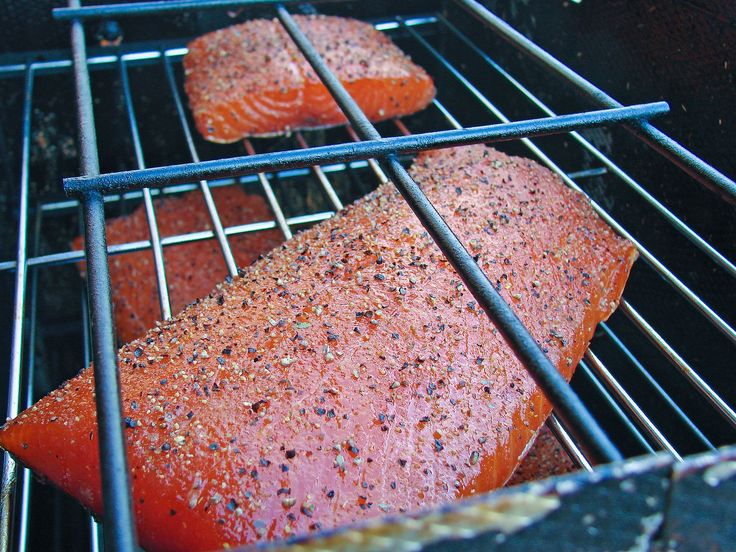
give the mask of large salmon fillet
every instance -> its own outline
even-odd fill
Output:
[[[232,142],[246,136],[274,134],[295,129],[327,126],[345,123],[346,119],[305,58],[277,20],[252,20],[201,36],[188,45],[189,52],[184,59],[186,90],[197,128],[206,140],[223,143]],[[378,121],[416,112],[426,107],[434,97],[435,91],[432,79],[382,33],[369,24],[351,19],[327,16],[294,16],[298,24],[333,71],[370,120]]]
[[[116,332],[121,342],[128,342],[141,336],[161,318],[154,261],[149,249],[110,257],[110,274]],[[207,294],[212,289],[212,283],[222,279],[228,274],[219,243],[212,239],[164,247],[164,257],[169,295],[172,312],[177,313],[194,300]],[[212,223],[201,192],[193,191],[180,196],[154,201],[157,224],[161,238],[212,229]],[[211,188],[212,195],[224,227],[272,219],[272,214],[261,196],[246,193],[238,186]],[[277,246],[283,240],[278,230],[270,230],[262,232],[239,234],[228,238],[236,263],[240,266],[248,266],[260,255]],[[144,205],[140,204],[132,213],[109,220],[106,224],[107,241],[110,245],[151,239]],[[82,249],[84,245],[83,236],[79,236],[72,241],[72,249]],[[85,263],[79,263],[80,272],[85,275]]]
[[[507,480],[552,407],[394,188],[387,184],[328,221],[304,231],[246,269],[240,277],[217,286],[210,295],[120,350],[121,383],[135,510],[141,543],[148,550],[205,550],[316,531],[380,515],[410,511],[496,488]],[[614,311],[636,254],[634,247],[603,224],[582,196],[564,186],[554,174],[531,161],[508,156],[483,145],[419,154],[410,172],[564,376],[570,378],[598,323]],[[10,422],[0,432],[0,445],[22,462],[75,497],[94,512],[102,511],[92,373],[87,369]]]

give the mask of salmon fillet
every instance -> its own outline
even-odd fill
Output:
[[[121,384],[136,518],[142,545],[148,550],[207,550],[316,531],[388,513],[396,514],[450,501],[504,485],[552,407],[394,188],[386,184],[341,213],[293,238],[203,299],[120,350]],[[540,165],[480,145],[419,154],[410,172],[564,376],[570,378],[598,323],[615,309],[637,251],[604,224],[581,196]],[[87,369],[10,422],[0,432],[0,446],[96,512],[102,511],[91,369]]]
[[[189,52],[184,59],[185,86],[197,128],[204,139],[225,144],[247,136],[275,134],[295,129],[330,126],[345,123],[346,119],[305,58],[277,20],[253,20],[210,33],[196,39],[188,45]],[[432,79],[382,33],[369,24],[351,19],[326,16],[294,16],[297,22],[323,58],[370,120],[378,121],[413,113],[426,107],[434,97],[435,90]]]
[[[115,325],[119,340],[125,343],[142,336],[161,318],[154,261],[151,249],[109,257]],[[228,274],[219,244],[215,239],[211,239],[163,248],[169,295],[172,313],[178,313],[188,304],[212,291],[213,283],[223,279]],[[212,223],[201,192],[195,191],[179,196],[154,201],[157,223],[161,238],[212,229]],[[259,195],[246,194],[238,185],[210,189],[224,227],[271,219],[272,215],[265,201]],[[261,232],[240,234],[228,238],[236,263],[240,266],[248,266],[261,254],[271,250],[283,241],[280,233],[275,229]],[[151,239],[144,206],[142,202],[131,214],[109,220],[106,224],[107,241],[110,245]],[[84,249],[83,236],[79,236],[72,241],[72,249]],[[85,263],[79,263],[80,273],[85,276]]]
[[[507,483],[511,486],[572,472],[576,469],[574,464],[560,442],[545,424],[539,431],[528,453],[521,462]]]

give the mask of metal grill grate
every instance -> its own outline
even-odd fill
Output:
[[[57,17],[72,20],[73,59],[30,61],[0,67],[0,73],[22,89],[21,159],[17,259],[0,262],[1,272],[13,273],[15,289],[8,392],[8,416],[36,400],[34,371],[45,369],[36,357],[39,317],[39,278],[53,267],[83,261],[84,251],[39,252],[39,241],[52,217],[74,221],[82,209],[87,230],[87,257],[94,323],[90,336],[85,293],[80,296],[84,364],[91,360],[93,342],[97,371],[98,395],[102,434],[105,419],[110,420],[102,446],[111,451],[103,471],[120,474],[124,461],[120,431],[114,350],[104,238],[105,207],[144,200],[151,239],[106,247],[110,256],[149,249],[154,259],[162,318],[171,317],[163,249],[202,240],[218,240],[230,276],[238,272],[228,241],[229,236],[278,228],[288,239],[294,230],[330,217],[353,197],[341,197],[334,181],[345,176],[372,186],[388,180],[385,169],[442,246],[481,303],[496,318],[506,307],[484,287],[484,279],[466,251],[457,248],[441,220],[417,191],[395,155],[433,147],[517,139],[526,152],[554,171],[571,187],[585,193],[585,180],[602,176],[629,188],[707,260],[697,270],[718,270],[733,279],[736,266],[578,131],[589,126],[621,123],[696,178],[732,202],[735,184],[657,131],[645,120],[663,111],[661,103],[625,108],[519,35],[473,1],[460,0],[456,3],[473,13],[521,51],[570,82],[606,110],[558,116],[452,20],[463,11],[453,4],[445,13],[385,18],[375,24],[378,29],[395,34],[413,51],[430,61],[435,80],[475,101],[481,123],[491,119],[501,123],[465,129],[460,122],[461,95],[440,92],[425,118],[410,117],[380,128],[394,136],[383,140],[355,106],[344,100],[353,128],[328,132],[330,145],[310,148],[311,133],[295,133],[281,151],[257,154],[253,143],[244,140],[242,157],[200,161],[201,139],[193,133],[183,101],[177,66],[187,49],[180,47],[154,49],[144,46],[86,59],[82,18],[162,13],[159,3],[57,10]],[[701,365],[678,354],[678,343],[668,343],[661,329],[641,315],[639,302],[632,306],[628,288],[617,315],[603,325],[572,382],[625,456],[665,450],[680,461],[685,454],[736,441],[736,413],[721,396],[723,384],[700,377]],[[29,196],[34,87],[54,73],[77,78],[81,128],[80,156],[84,177],[65,179],[66,190],[82,201]],[[564,383],[550,379],[548,362],[523,340],[525,331],[507,317],[507,332],[533,372],[555,396],[556,413],[548,424],[578,464],[589,471],[597,459],[615,459],[618,455]],[[131,67],[159,70],[191,163],[147,169],[141,131],[148,122],[138,116]],[[99,174],[88,69],[116,75],[132,148],[128,173]],[[654,272],[659,286],[670,287],[685,300],[682,316],[699,316],[709,327],[707,339],[725,340],[732,351],[736,332],[729,322],[736,312],[717,312],[689,287],[690,275],[677,275],[641,242],[646,229],[626,227],[617,221],[606,206],[591,199],[592,206],[606,222],[637,245],[642,259],[633,270]],[[27,549],[30,523],[35,507],[29,473],[23,469],[14,482],[15,466],[6,454],[3,474],[2,549]],[[212,229],[162,238],[157,229],[154,198],[199,189],[212,221]],[[546,117],[526,122],[501,111],[490,94],[446,54],[458,46],[511,87],[522,102],[529,102]],[[243,221],[238,226],[223,227],[210,187],[231,185],[259,188],[273,212],[273,221]],[[323,192],[323,209],[289,216],[278,188],[307,178]],[[565,172],[555,153],[546,153],[532,137],[553,134],[594,158],[596,166]],[[105,482],[107,511],[130,512],[126,478],[108,476]],[[122,515],[109,520],[105,532],[108,544],[125,551],[133,542],[129,519]],[[670,369],[665,378],[642,358],[649,358],[639,336],[652,343]],[[311,50],[282,5],[274,9],[307,57]],[[672,391],[671,377],[694,389],[701,397],[694,406]],[[165,2],[166,11],[195,8],[191,1]],[[216,0],[195,7],[226,7],[250,3]],[[98,548],[98,529],[92,521],[91,548]],[[664,426],[660,409],[678,422]],[[339,87],[322,75],[331,92],[339,96]],[[656,398],[642,401],[641,384]],[[32,217],[35,230],[29,235],[29,222]]]

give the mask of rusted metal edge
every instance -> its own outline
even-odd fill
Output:
[[[390,516],[285,542],[241,548],[241,552],[260,550],[275,552],[311,552],[333,550],[370,551],[470,551],[555,550],[561,549],[652,551],[704,549],[729,550],[736,538],[736,445],[713,452],[686,458],[683,463],[674,463],[670,455],[660,454],[603,466],[592,472],[580,472],[504,489],[441,507],[403,516]]]

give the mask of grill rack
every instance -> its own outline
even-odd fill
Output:
[[[79,97],[83,177],[64,180],[67,191],[81,197],[86,219],[88,274],[92,307],[96,366],[104,371],[95,380],[110,387],[97,393],[107,405],[99,405],[101,433],[113,436],[101,442],[103,449],[115,444],[115,429],[120,418],[115,376],[115,355],[104,237],[104,202],[143,195],[152,240],[109,247],[109,254],[152,248],[157,270],[162,316],[169,316],[162,246],[213,237],[219,241],[231,276],[238,272],[226,241],[228,235],[277,227],[289,238],[291,226],[321,220],[331,215],[330,211],[286,219],[264,172],[324,165],[328,162],[365,160],[383,182],[386,177],[371,157],[446,145],[522,137],[524,145],[575,189],[580,188],[572,178],[584,178],[590,174],[566,174],[527,137],[619,120],[631,120],[637,134],[658,135],[645,123],[636,122],[663,110],[663,106],[654,104],[630,108],[614,105],[612,110],[556,117],[541,101],[459,31],[443,14],[409,20],[395,18],[382,26],[384,30],[400,26],[440,61],[489,111],[506,124],[463,130],[450,111],[437,99],[433,105],[456,131],[381,139],[359,123],[361,113],[353,107],[347,110],[354,125],[370,140],[356,144],[307,148],[303,135],[295,135],[301,150],[256,155],[247,142],[248,157],[200,163],[170,63],[185,52],[181,49],[117,56],[110,60],[87,60],[81,20],[88,17],[120,16],[160,11],[164,4],[157,2],[125,5],[63,9],[56,11],[57,18],[72,19],[72,42]],[[199,184],[212,218],[214,230],[166,239],[158,236],[152,199],[156,192],[144,186],[178,185],[177,190],[186,189],[192,180],[227,177],[242,181],[255,180],[262,186],[276,220],[223,229],[206,181]],[[145,169],[127,77],[126,63],[144,58],[161,60],[193,161],[191,165]],[[21,365],[23,360],[25,300],[28,268],[83,260],[81,251],[27,257],[29,159],[33,85],[36,74],[62,65],[69,67],[67,62],[27,62],[21,68],[25,76],[18,244],[17,260],[0,263],[0,270],[16,270],[16,283],[8,408],[9,415],[17,414],[21,391]],[[97,63],[118,63],[139,171],[98,176],[96,144],[87,67]],[[482,55],[482,59],[551,118],[511,124],[503,113],[415,30],[419,25],[442,25]],[[617,407],[645,451],[653,452],[652,444],[681,459],[680,454],[591,350],[580,367],[613,406],[616,402],[606,388],[621,401]],[[610,172],[626,183],[729,276],[736,275],[735,266],[583,137],[574,131],[572,136]],[[620,310],[732,426],[736,428],[736,414],[626,299]],[[527,54],[579,87],[593,99],[609,108],[615,102],[473,2],[462,0],[457,2]],[[612,226],[635,243],[644,259],[732,343],[736,343],[736,331],[681,281],[599,205],[591,201],[595,209]],[[676,158],[697,180],[711,184],[731,203],[735,184],[688,152],[680,151],[666,136],[657,142],[666,149],[657,151]],[[106,526],[106,545],[123,550],[132,545],[131,517],[123,515],[110,519],[111,530]],[[116,506],[106,502],[106,509],[130,512],[125,478],[108,478],[105,499],[121,500]],[[598,426],[582,407],[573,407],[566,424],[585,445],[583,435]],[[3,476],[3,535],[6,546],[14,465],[6,454]],[[713,444],[659,385],[659,390],[706,450],[715,448]],[[561,423],[555,418],[550,422],[579,463],[589,469],[591,464]],[[650,380],[656,382],[610,326],[602,323],[603,330]],[[117,462],[117,466],[103,462],[103,471],[125,473],[121,434],[118,430],[118,450],[104,456]],[[217,0],[196,4],[197,8],[276,3],[267,0],[245,1]],[[322,169],[313,168],[317,177],[337,210],[342,204]],[[36,270],[31,275],[30,339],[34,333]],[[73,202],[56,202],[40,206],[35,224],[41,225],[42,213],[70,206]],[[298,34],[285,8],[278,6],[279,17],[292,34]],[[166,10],[190,9],[195,4],[187,0],[164,3]],[[403,180],[401,164],[392,159],[387,166],[394,180]],[[24,473],[20,502],[27,504],[28,473]],[[599,457],[613,459],[617,452],[604,446]],[[27,406],[33,395],[31,377],[25,391]],[[21,536],[28,511],[24,505],[20,514]],[[33,347],[28,347],[28,366],[33,369]],[[556,410],[569,406],[571,398],[564,398]],[[594,435],[589,445],[606,443]],[[302,51],[309,51],[309,45],[296,40]],[[0,71],[15,72],[18,67],[5,67]],[[629,421],[622,409],[628,410],[635,423]],[[142,188],[142,192],[126,192],[133,187]],[[557,390],[566,395],[566,384]],[[397,120],[399,131],[407,128]],[[116,195],[103,197],[102,192]]]

